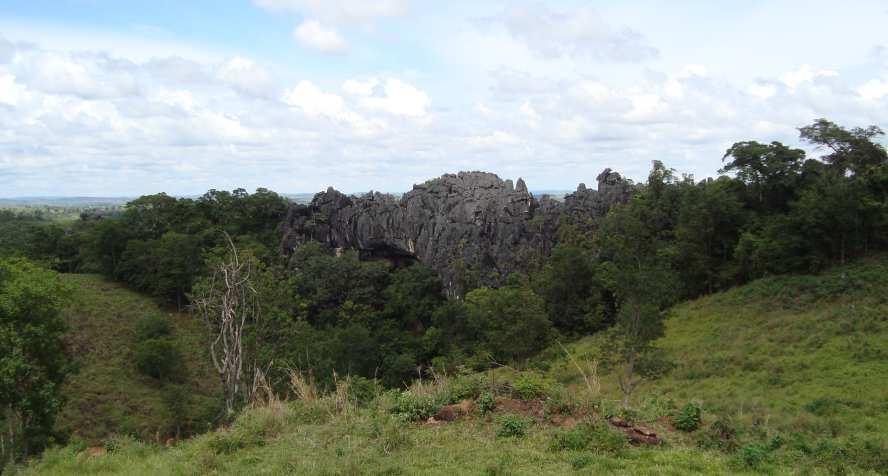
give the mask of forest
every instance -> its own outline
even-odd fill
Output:
[[[28,212],[0,210],[0,420],[3,424],[0,465],[24,462],[50,447],[72,443],[72,435],[59,432],[56,418],[66,398],[62,384],[78,371],[70,362],[62,310],[78,290],[61,278],[70,274],[96,274],[154,299],[161,307],[206,322],[208,337],[200,351],[215,360],[220,386],[206,425],[168,435],[182,438],[231,424],[265,392],[282,399],[295,398],[294,379],[313,382],[319,393],[335,392],[346,377],[357,401],[365,402],[382,393],[406,389],[416,380],[484,374],[491,371],[546,372],[544,361],[591,336],[605,343],[595,357],[600,371],[615,378],[615,410],[626,416],[641,408],[647,383],[670,377],[686,364],[656,344],[666,333],[666,320],[674,306],[773,277],[816,274],[884,254],[888,245],[888,159],[880,127],[846,127],[822,118],[798,129],[801,140],[813,154],[778,142],[737,141],[722,156],[719,177],[696,179],[655,160],[646,181],[633,185],[631,198],[592,221],[564,215],[558,224],[555,248],[493,286],[466,277],[457,296],[446,295],[440,275],[420,262],[396,266],[384,260],[365,260],[358,250],[334,250],[320,242],[308,242],[289,254],[281,250],[281,225],[290,207],[287,197],[265,189],[210,190],[198,198],[178,198],[161,193],[143,196],[108,214],[86,211],[74,220],[58,220]],[[171,340],[168,318],[158,316],[140,323],[140,343],[132,349],[132,363],[147,380],[172,388],[181,383],[182,353]],[[864,457],[847,448],[836,459],[879,473],[888,470],[884,437]],[[393,406],[422,420],[435,413],[419,403],[399,398]],[[225,367],[230,349],[237,351],[237,373]],[[684,408],[683,420],[694,426],[694,406]],[[216,317],[226,309],[237,316],[232,323]],[[229,349],[228,336],[237,336],[237,345]],[[217,335],[227,343],[212,346]],[[745,462],[759,456],[742,453]],[[506,431],[522,432],[521,423]]]

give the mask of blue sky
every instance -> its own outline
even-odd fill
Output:
[[[210,188],[265,187],[284,192],[314,192],[331,185],[349,192],[370,190],[405,191],[413,184],[447,172],[486,169],[506,178],[524,177],[531,189],[570,189],[610,167],[640,181],[654,159],[699,178],[716,174],[723,151],[737,140],[783,141],[798,146],[797,128],[823,116],[847,126],[888,125],[888,6],[882,1],[577,1],[263,0],[217,1],[6,0],[0,10],[0,195],[134,195],[157,192],[192,195]]]

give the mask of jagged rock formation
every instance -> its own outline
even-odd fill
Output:
[[[331,188],[316,195],[309,205],[292,204],[283,227],[282,249],[287,254],[309,240],[325,243],[335,249],[357,249],[365,259],[382,258],[398,262],[416,259],[439,272],[449,293],[459,294],[466,281],[476,279],[485,284],[497,284],[511,272],[525,269],[534,260],[547,256],[555,244],[559,219],[565,212],[573,219],[589,221],[601,216],[614,204],[628,200],[633,188],[633,184],[608,168],[598,178],[599,190],[589,190],[582,184],[562,202],[546,196],[537,201],[520,177],[516,184],[486,172],[463,172],[445,175],[418,185],[398,199],[391,195],[376,193],[349,197]]]

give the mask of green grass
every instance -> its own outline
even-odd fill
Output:
[[[115,434],[130,435],[145,440],[163,440],[179,431],[183,434],[207,430],[218,409],[218,379],[209,361],[204,324],[195,317],[162,309],[155,301],[96,275],[64,274],[63,278],[71,283],[76,291],[74,300],[63,313],[70,328],[66,341],[78,370],[64,386],[63,391],[68,400],[59,417],[58,425],[60,430],[87,444],[98,445]],[[184,382],[178,384],[163,384],[138,372],[133,361],[137,322],[149,316],[167,317],[172,325],[174,342],[184,356],[186,370]],[[170,399],[184,400],[184,409],[177,415],[171,410]]]
[[[573,473],[578,460],[584,462],[577,474],[676,475],[695,473],[713,474],[744,473],[732,466],[729,458],[715,452],[704,452],[684,447],[650,449],[628,448],[618,454],[589,451],[559,451],[551,449],[550,441],[558,430],[545,425],[530,424],[526,438],[497,438],[498,421],[490,417],[437,426],[404,422],[370,407],[349,415],[327,416],[320,423],[304,402],[292,402],[276,407],[249,410],[229,429],[201,436],[171,449],[164,449],[131,441],[102,456],[89,456],[71,447],[47,451],[39,463],[23,470],[22,474],[146,474],[393,474],[466,475],[503,474],[528,475]]]
[[[42,458],[18,470],[22,474],[474,474],[624,474],[628,475],[739,474],[885,474],[888,412],[888,258],[881,257],[839,268],[819,276],[792,276],[771,278],[674,307],[668,318],[665,337],[656,343],[676,365],[669,373],[640,387],[633,399],[633,411],[621,412],[614,378],[602,367],[601,392],[590,396],[575,367],[556,346],[534,363],[543,373],[506,369],[416,386],[400,395],[382,394],[366,406],[345,408],[330,396],[311,402],[292,401],[246,410],[232,426],[185,441],[172,448],[127,439],[115,441],[107,455],[90,456],[75,444],[47,451]],[[613,413],[654,429],[665,441],[660,447],[633,447],[614,435],[603,419]],[[494,410],[447,423],[427,424],[422,419],[442,403],[466,398],[489,401],[496,397]],[[567,346],[580,364],[599,358],[603,339],[595,335]],[[694,432],[674,429],[671,420],[692,402],[702,408],[702,423]],[[523,421],[525,437],[497,436],[509,418]],[[546,415],[516,412],[514,402],[527,398],[537,402]],[[572,429],[559,428],[557,421],[567,415],[581,422]],[[421,403],[422,412],[409,413]]]
[[[737,432],[736,445],[767,445],[775,436],[783,444],[770,456],[805,467],[818,467],[836,471],[860,466],[888,472],[888,306],[888,257],[882,256],[838,268],[818,276],[785,276],[768,278],[724,292],[679,305],[672,310],[666,322],[666,335],[656,343],[676,365],[669,374],[642,387],[634,399],[637,406],[654,414],[694,401],[702,404],[704,424],[729,423]],[[567,347],[580,359],[599,359],[602,340],[597,337],[591,337]],[[559,358],[548,371],[562,382],[578,384],[579,374],[571,363]],[[602,376],[602,391],[605,398],[616,399],[619,393],[612,375]]]

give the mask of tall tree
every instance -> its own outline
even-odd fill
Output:
[[[70,368],[62,340],[66,327],[59,312],[69,292],[56,273],[41,268],[23,259],[0,260],[0,464],[38,452],[50,442],[56,415],[64,401],[60,388]]]
[[[790,148],[779,142],[764,144],[754,141],[737,142],[727,150],[722,160],[727,162],[719,172],[723,173],[734,172],[737,178],[749,187],[755,204],[762,209],[780,211],[785,209],[788,203],[793,197],[792,193],[801,170],[805,155],[803,150]]]
[[[812,124],[799,129],[801,139],[829,151],[822,159],[843,174],[849,171],[854,174],[862,174],[874,167],[888,163],[888,154],[885,147],[874,141],[878,137],[884,135],[883,130],[874,125],[864,128],[856,127],[849,130],[821,117]]]

